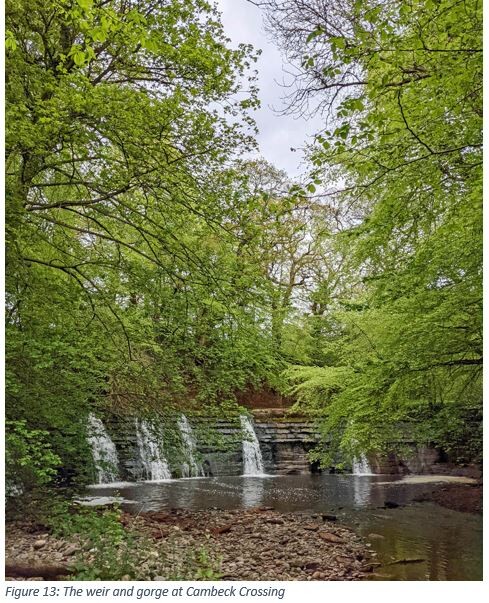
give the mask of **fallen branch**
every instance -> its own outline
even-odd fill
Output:
[[[50,579],[54,579],[58,576],[66,576],[74,573],[75,572],[74,568],[62,564],[56,565],[40,565],[32,564],[12,563],[6,562],[5,567],[5,576],[8,577],[24,578],[39,577]]]
[[[422,563],[426,561],[426,559],[422,558],[404,558],[406,559],[401,559],[386,563],[384,565],[404,564],[417,563]]]

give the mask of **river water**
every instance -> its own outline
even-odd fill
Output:
[[[378,579],[413,580],[482,580],[482,516],[449,510],[431,503],[414,503],[413,498],[430,488],[431,484],[406,481],[397,476],[376,475],[370,476],[311,474],[313,475],[217,477],[90,486],[86,502],[95,504],[119,499],[124,509],[134,513],[170,508],[203,509],[207,508],[234,509],[266,505],[280,511],[335,514],[340,522],[353,528],[367,539],[380,564],[375,573]],[[399,504],[399,508],[383,509],[385,500]]]

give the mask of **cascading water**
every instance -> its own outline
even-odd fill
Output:
[[[178,426],[181,434],[184,452],[185,454],[185,461],[182,465],[182,477],[203,477],[205,474],[202,465],[196,460],[195,455],[197,449],[196,447],[196,443],[192,428],[186,416],[182,414],[178,421]]]
[[[358,457],[353,459],[352,466],[352,471],[353,475],[364,476],[373,475],[371,467],[365,454],[363,453]]]
[[[244,434],[244,438],[242,443],[243,453],[243,475],[264,475],[264,470],[263,461],[258,439],[257,437],[251,421],[248,416],[242,415],[240,416],[242,430]]]
[[[154,431],[150,426],[147,421],[143,420],[136,420],[136,438],[142,466],[148,480],[154,481],[157,480],[166,480],[171,479],[171,472],[167,462],[162,453]]]
[[[97,474],[97,480],[99,484],[111,483],[117,481],[119,461],[116,448],[113,442],[109,436],[101,420],[97,418],[94,414],[90,413],[88,419],[87,439],[91,447]]]

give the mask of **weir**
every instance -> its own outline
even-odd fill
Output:
[[[97,480],[99,484],[111,483],[117,481],[119,461],[115,445],[109,436],[101,420],[96,417],[92,412],[88,417],[87,438],[91,448],[97,475]]]
[[[136,421],[136,439],[142,466],[147,479],[151,481],[160,480],[166,480],[171,479],[171,472],[167,462],[161,450],[161,447],[157,440],[156,434],[154,429],[145,419]]]
[[[95,482],[100,484],[121,481],[139,482],[144,480],[157,481],[183,477],[197,477],[281,475],[304,475],[312,473],[336,472],[336,467],[321,467],[311,460],[310,454],[318,445],[327,450],[329,443],[321,437],[315,424],[305,418],[255,412],[227,418],[195,417],[191,420],[182,414],[165,417],[156,414],[142,418],[133,416],[104,415],[104,425],[93,413],[89,419],[88,438],[97,471]],[[371,453],[358,455],[352,462],[352,473],[356,476],[384,474],[439,473],[450,471],[437,449],[427,446],[417,446],[406,441],[401,442],[405,451],[401,457],[393,453],[383,455]],[[245,491],[246,498],[257,498],[258,483]],[[338,459],[342,464],[347,460]]]
[[[366,476],[373,475],[373,471],[365,454],[363,452],[359,457],[355,458],[352,463],[352,471],[353,475],[362,476]]]
[[[243,475],[264,475],[264,468],[262,455],[258,438],[249,417],[242,415],[240,418],[242,430],[244,435],[242,446],[243,450]]]
[[[196,460],[197,450],[196,443],[192,428],[186,416],[182,414],[178,421],[178,425],[182,440],[185,457],[185,461],[182,464],[182,477],[203,477],[205,474],[201,463]]]

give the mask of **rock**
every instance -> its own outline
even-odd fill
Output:
[[[303,524],[303,529],[311,531],[317,531],[319,528],[320,527],[316,524],[305,524],[304,526]]]
[[[346,556],[339,555],[335,557],[337,562],[342,564],[343,565],[350,565],[351,560],[350,558]]]
[[[368,536],[369,539],[376,540],[385,539],[385,537],[383,535],[375,533],[369,533]]]
[[[164,532],[166,537],[153,539],[144,559],[135,566],[129,579],[162,581],[166,580],[171,569],[168,562],[182,568],[184,578],[189,575],[185,566],[188,549],[205,545],[213,559],[221,559],[219,572],[221,576],[231,580],[304,580],[361,579],[367,577],[372,555],[352,530],[322,523],[322,514],[301,514],[272,511],[261,512],[193,511],[183,509],[179,512],[166,510],[160,514],[142,515],[131,519],[130,528],[150,537],[153,532],[160,534]],[[39,531],[34,535],[29,535],[17,524],[11,524],[8,529],[8,548],[10,556],[14,556],[27,565],[33,565],[25,556],[29,555],[39,561],[57,563],[55,556],[57,552],[65,558],[60,562],[69,563],[68,552],[83,551],[90,558],[85,541],[67,541],[46,536],[47,545],[34,553],[33,542],[43,539]],[[223,536],[209,538],[211,531],[222,532]],[[191,526],[191,531],[186,531],[186,525]],[[226,537],[230,525],[231,533]]]
[[[170,521],[172,521],[172,515],[168,513],[164,512],[155,512],[150,515],[151,519],[159,523],[164,523]]]
[[[230,532],[232,528],[232,524],[227,524],[227,525],[215,527],[210,530],[212,534],[218,535]]]
[[[337,520],[337,516],[333,514],[322,514],[321,516],[323,521],[335,521]]]
[[[57,576],[66,576],[73,572],[73,569],[65,565],[43,565],[31,562],[27,564],[26,563],[12,562],[10,560],[6,560],[5,565],[5,575],[9,577],[18,577],[25,578],[40,577],[48,579],[56,579]]]
[[[309,561],[302,565],[303,569],[307,571],[314,571],[318,569],[321,565],[321,562],[319,561]]]
[[[47,540],[40,540],[42,539],[35,541],[33,544],[33,548],[37,550],[42,548],[47,544]]]
[[[322,540],[333,543],[343,544],[345,541],[341,538],[334,534],[326,532],[319,532],[318,535]]]
[[[166,581],[166,578],[164,576],[158,575],[153,577],[153,581]]]

